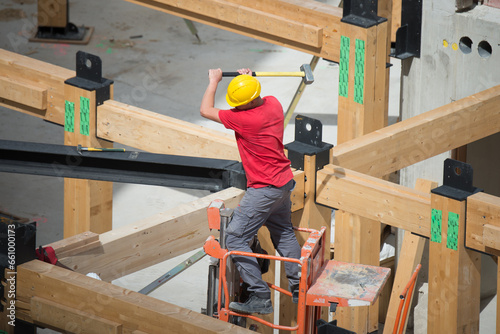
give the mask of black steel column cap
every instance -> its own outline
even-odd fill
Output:
[[[372,26],[377,25],[383,22],[387,21],[387,19],[377,15],[378,5],[378,0],[345,0],[343,7],[343,17],[340,21],[365,28],[368,28]]]
[[[100,57],[79,50],[76,55],[76,76],[65,81],[66,84],[90,91],[96,91],[97,106],[110,98],[110,85],[113,84],[113,81],[102,77],[102,62]]]
[[[469,196],[482,190],[473,186],[472,184],[473,180],[473,170],[471,165],[463,162],[451,159],[445,159],[444,166],[443,185],[431,190],[432,193],[460,201],[464,200]]]
[[[329,162],[329,151],[334,145],[322,142],[322,125],[321,121],[302,115],[297,115],[295,119],[295,141],[284,146],[288,151],[288,157],[291,162],[293,168],[303,170],[304,166],[304,155],[317,155],[316,164],[317,170],[320,169]]]
[[[422,13],[422,0],[406,0],[402,2],[401,13],[401,25],[396,32],[396,41],[394,51],[390,56],[403,60],[412,57],[420,58],[421,48]]]

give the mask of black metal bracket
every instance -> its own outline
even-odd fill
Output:
[[[34,37],[38,39],[50,40],[69,41],[80,41],[84,39],[87,33],[87,28],[83,26],[79,27],[72,23],[68,22],[65,27],[59,27],[39,26],[36,33]]]
[[[460,201],[464,200],[469,196],[482,190],[473,186],[473,170],[471,165],[463,162],[451,159],[446,159],[444,163],[444,168],[443,185],[432,190],[431,192],[442,196]]]
[[[110,98],[110,87],[113,81],[102,77],[102,62],[100,57],[79,50],[76,55],[76,76],[65,81],[66,84],[90,91],[96,91],[96,105],[98,106]]]
[[[329,154],[330,150],[333,146],[332,144],[324,143],[322,140],[322,125],[321,121],[301,115],[297,115],[295,119],[295,141],[284,146],[288,151],[288,157],[291,162],[292,167],[300,170],[304,170],[304,155],[316,155],[316,170],[320,170],[324,166],[329,163]]]
[[[246,189],[246,177],[241,163],[237,161],[191,157],[156,154],[141,152],[101,152],[79,151],[77,147],[71,146],[0,140],[0,171],[5,172],[63,177],[129,183],[133,183],[217,191],[230,187]]]
[[[343,22],[366,28],[379,24],[388,20],[385,18],[379,17],[377,13],[378,9],[378,0],[345,0],[343,7],[343,17],[340,22]]]
[[[395,51],[390,56],[403,60],[412,57],[420,58],[422,20],[422,0],[403,0],[402,3],[401,22],[401,26],[396,33],[396,40]]]

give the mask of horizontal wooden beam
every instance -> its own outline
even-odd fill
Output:
[[[342,14],[342,9],[329,5],[310,0],[259,0],[255,1],[233,0],[127,0],[127,1],[229,31],[279,45],[316,55],[334,61],[339,61],[339,47],[340,43],[339,24]]]
[[[29,83],[24,83],[20,81],[4,77],[0,77],[0,98],[5,101],[9,101],[39,110],[45,110],[47,107],[47,89],[36,86]]]
[[[110,281],[153,265],[195,249],[201,247],[209,236],[219,232],[209,230],[206,211],[210,203],[216,199],[224,200],[226,207],[236,207],[245,191],[234,188],[229,188],[210,195],[137,222],[99,235],[100,246],[74,255],[59,259],[61,263],[78,272],[84,274],[95,271],[104,281]]]
[[[62,258],[72,256],[101,246],[99,239],[99,234],[88,231],[55,242],[50,244],[50,245],[54,250],[58,258]]]
[[[494,87],[438,108],[341,144],[333,148],[333,164],[373,176],[380,177],[391,173],[455,148],[463,146],[493,134],[500,132],[500,85]]]
[[[34,260],[17,267],[17,298],[19,303],[28,307],[18,311],[23,319],[40,324],[45,324],[64,332],[81,333],[134,333],[164,333],[167,327],[169,333],[252,333],[248,330],[201,314],[127,289],[40,261]]]
[[[97,137],[133,147],[139,149],[154,153],[201,157],[234,160],[240,160],[234,135],[224,133],[187,122],[115,101],[110,100],[98,107],[97,116]]]
[[[0,92],[7,82],[12,87],[20,90],[16,93],[3,91],[0,95],[0,105],[38,117],[54,123],[64,125],[64,81],[75,76],[75,72],[67,69],[34,59],[1,49],[0,50]],[[23,97],[22,101],[18,99],[21,92]]]
[[[490,225],[491,224],[487,224],[483,226],[483,240],[486,247],[498,250],[500,250],[500,226]]]
[[[71,332],[78,328],[78,333],[91,333],[122,334],[122,324],[102,318],[100,316],[62,305],[58,303],[35,296],[31,298],[30,305],[31,317],[34,323],[40,326],[58,329],[66,329]]]
[[[317,186],[316,201],[321,204],[367,218],[427,237],[430,237],[430,194],[402,186],[383,180],[340,167],[327,164],[324,169],[317,172]]]
[[[481,192],[467,197],[467,221],[466,246],[475,250],[488,253],[493,255],[500,256],[500,245],[499,241],[500,233],[500,197],[494,196]]]

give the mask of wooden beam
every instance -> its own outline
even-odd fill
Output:
[[[39,89],[47,91],[45,109],[41,109],[21,103],[17,101],[4,98],[0,98],[0,105],[38,117],[57,124],[64,125],[64,81],[75,76],[75,72],[67,69],[34,59],[1,49],[0,50],[0,77],[4,80],[16,82],[24,87],[25,94],[29,94],[40,95]],[[30,86],[35,87],[31,93],[27,93],[26,91]],[[37,102],[38,106],[41,105]]]
[[[141,5],[205,24],[254,38],[319,56],[334,61],[338,61],[339,23],[342,16],[342,10],[331,5],[323,4],[310,0],[301,1],[293,0],[272,1],[268,0],[249,1],[235,0],[210,0],[201,2],[196,0],[126,0]]]
[[[99,109],[99,120],[97,136],[105,140],[117,142],[143,150],[156,153],[173,154],[240,160],[235,141],[234,136],[161,115],[111,100],[107,100]],[[67,69],[0,49],[0,105],[38,117],[60,125],[65,125],[65,86],[64,81],[75,76],[75,72]],[[94,142],[86,146],[105,146],[104,142]],[[80,125],[78,119],[74,126]]]
[[[72,256],[95,248],[100,247],[99,234],[88,231],[77,235],[60,240],[50,244],[50,245],[54,250],[58,258],[62,258]]]
[[[491,248],[496,249],[500,249],[500,227],[492,225],[488,224],[484,225],[483,235],[483,239],[485,246]]]
[[[53,27],[66,28],[69,19],[68,14],[69,16],[69,5],[68,1],[64,0],[37,0],[38,8],[38,26],[47,27]]]
[[[402,4],[402,0],[392,0],[392,14],[391,27],[392,25],[390,38],[391,42],[396,42],[396,36],[397,28],[398,30],[401,26]],[[384,17],[386,17],[381,14],[379,14],[380,16]]]
[[[304,155],[304,169],[305,179],[303,191],[304,205],[303,209],[292,213],[292,224],[297,227],[310,228],[318,230],[324,226],[328,229],[325,232],[325,240],[326,244],[325,251],[325,258],[330,259],[330,244],[331,216],[332,212],[331,208],[320,205],[316,202],[316,155]],[[292,303],[290,297],[280,294],[280,324],[291,326],[296,325],[297,317],[297,305]],[[284,264],[281,267],[281,287],[288,290],[288,281],[284,268]],[[303,246],[309,235],[306,233],[297,233],[296,234],[299,244]]]
[[[43,111],[47,108],[47,89],[36,86],[30,83],[26,83],[8,78],[0,77],[0,99],[8,100],[13,102],[13,104],[18,104],[25,105],[28,107]]]
[[[333,164],[374,176],[380,177],[401,169],[439,154],[475,141],[500,131],[500,85],[494,87],[446,105],[365,135],[337,145],[333,150]]]
[[[426,237],[430,237],[430,194],[425,192],[409,188],[334,165],[328,165],[318,172],[317,187],[317,202],[324,205],[348,212],[362,217],[409,231]]]
[[[387,21],[366,29],[346,23],[341,23],[342,38],[345,42],[341,49],[345,51],[345,58],[341,58],[341,63],[349,67],[341,66],[339,86],[338,143],[342,143],[387,126],[386,107],[386,83],[388,76],[386,69],[387,51]]]
[[[405,231],[398,261],[388,309],[384,325],[384,334],[392,334],[396,321],[397,311],[401,300],[400,295],[410,280],[410,279],[418,264],[421,263],[423,253],[426,239],[414,234],[409,231]],[[427,180],[417,179],[416,190],[430,193],[431,189],[437,187],[437,182],[433,182]],[[408,296],[407,303],[411,303],[412,296]],[[405,334],[408,317],[404,326],[403,332]],[[427,213],[431,210],[427,209]]]
[[[140,331],[146,333],[163,333],[167,327],[169,333],[219,333],[223,332],[240,333],[251,333],[245,329],[147,296],[40,261],[34,260],[18,267],[17,282],[17,299],[32,306],[23,312],[26,320],[53,326],[60,326],[58,330],[82,333],[106,333],[97,329],[108,329],[115,333],[130,333],[134,331]],[[39,309],[46,306],[50,309]],[[99,331],[90,331],[94,328]],[[92,327],[83,327],[88,325]]]
[[[467,197],[467,223],[466,246],[470,248],[481,252],[485,252],[496,256],[500,256],[500,246],[495,238],[498,234],[500,227],[500,198],[498,197],[481,192]]]
[[[84,274],[95,271],[104,281],[110,281],[153,265],[195,249],[201,247],[207,238],[217,232],[208,230],[206,209],[213,200],[220,199],[224,201],[227,207],[236,207],[245,191],[234,188],[230,188],[197,200],[177,207],[127,226],[122,227],[99,235],[101,246],[75,255],[60,259],[61,263],[78,272]]]
[[[64,238],[70,237],[87,231],[102,233],[112,229],[112,208],[113,182],[108,182],[91,180],[64,178]],[[65,94],[65,114],[64,145],[75,146],[109,148],[114,147],[112,142],[101,140],[96,137],[96,116],[97,106],[95,90],[89,90],[65,84],[64,90]],[[112,84],[110,90],[111,98],[113,93]],[[73,163],[78,164],[78,160]]]
[[[291,211],[294,212],[298,211],[304,208],[304,204],[305,200],[304,196],[305,190],[305,172],[300,170],[295,170],[294,172],[293,170],[294,178],[294,179],[296,183],[295,187],[291,194],[291,200],[292,204]]]
[[[465,237],[466,205],[465,201],[459,201],[432,193],[431,198],[433,229],[429,246],[429,289],[427,329],[429,334],[440,333],[479,333],[480,291],[481,253],[465,248]]]
[[[340,29],[341,34],[339,70],[338,136],[337,141],[339,145],[383,127],[387,125],[388,98],[387,89],[387,82],[389,73],[386,68],[388,45],[388,22],[382,22],[374,26],[367,28],[341,22]],[[380,241],[381,225],[376,221],[339,210],[335,217],[335,259],[341,261],[374,265],[379,265]],[[378,330],[378,301],[372,307],[341,308],[338,313],[338,318],[340,326],[358,333],[368,333]]]
[[[30,299],[30,306],[31,318],[36,325],[57,329],[63,329],[69,332],[75,332],[85,334],[122,334],[122,324],[102,318],[98,315],[81,311],[81,310],[65,306],[58,303],[35,296]]]
[[[236,160],[240,159],[234,136],[187,122],[115,101],[109,100],[98,107],[97,137],[119,143],[150,152],[156,153]]]

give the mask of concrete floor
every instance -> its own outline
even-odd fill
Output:
[[[199,114],[199,103],[206,87],[208,69],[220,67],[228,72],[247,66],[256,71],[297,71],[300,65],[311,61],[311,55],[270,44],[196,23],[201,43],[190,32],[183,19],[120,0],[106,0],[70,1],[70,22],[96,28],[88,45],[51,44],[27,42],[36,28],[36,0],[0,0],[0,48],[71,69],[75,69],[75,53],[80,50],[100,56],[103,63],[103,77],[114,80],[115,100],[221,131],[226,131],[222,125],[203,119]],[[0,210],[38,221],[37,245],[42,245],[62,239],[63,213],[63,179],[49,177],[0,173]],[[204,191],[115,183],[114,187],[113,228],[123,226],[209,194]],[[336,119],[338,83],[338,65],[321,59],[314,73],[316,82],[306,88],[296,112],[321,120],[324,126],[323,141],[336,144]],[[149,295],[198,312],[205,306],[206,298],[208,258],[205,258]],[[4,139],[45,143],[63,144],[63,128],[34,117],[0,107],[0,138]],[[195,251],[116,280],[115,284],[137,291],[193,254]],[[276,95],[286,110],[301,80],[296,78],[261,78],[264,95]],[[390,122],[395,122],[399,114],[399,61],[393,60],[394,65],[391,69]],[[225,109],[224,92],[229,80],[221,82],[215,105]],[[293,141],[293,119],[285,131],[285,143]],[[48,330],[38,330],[42,333],[53,332]]]

